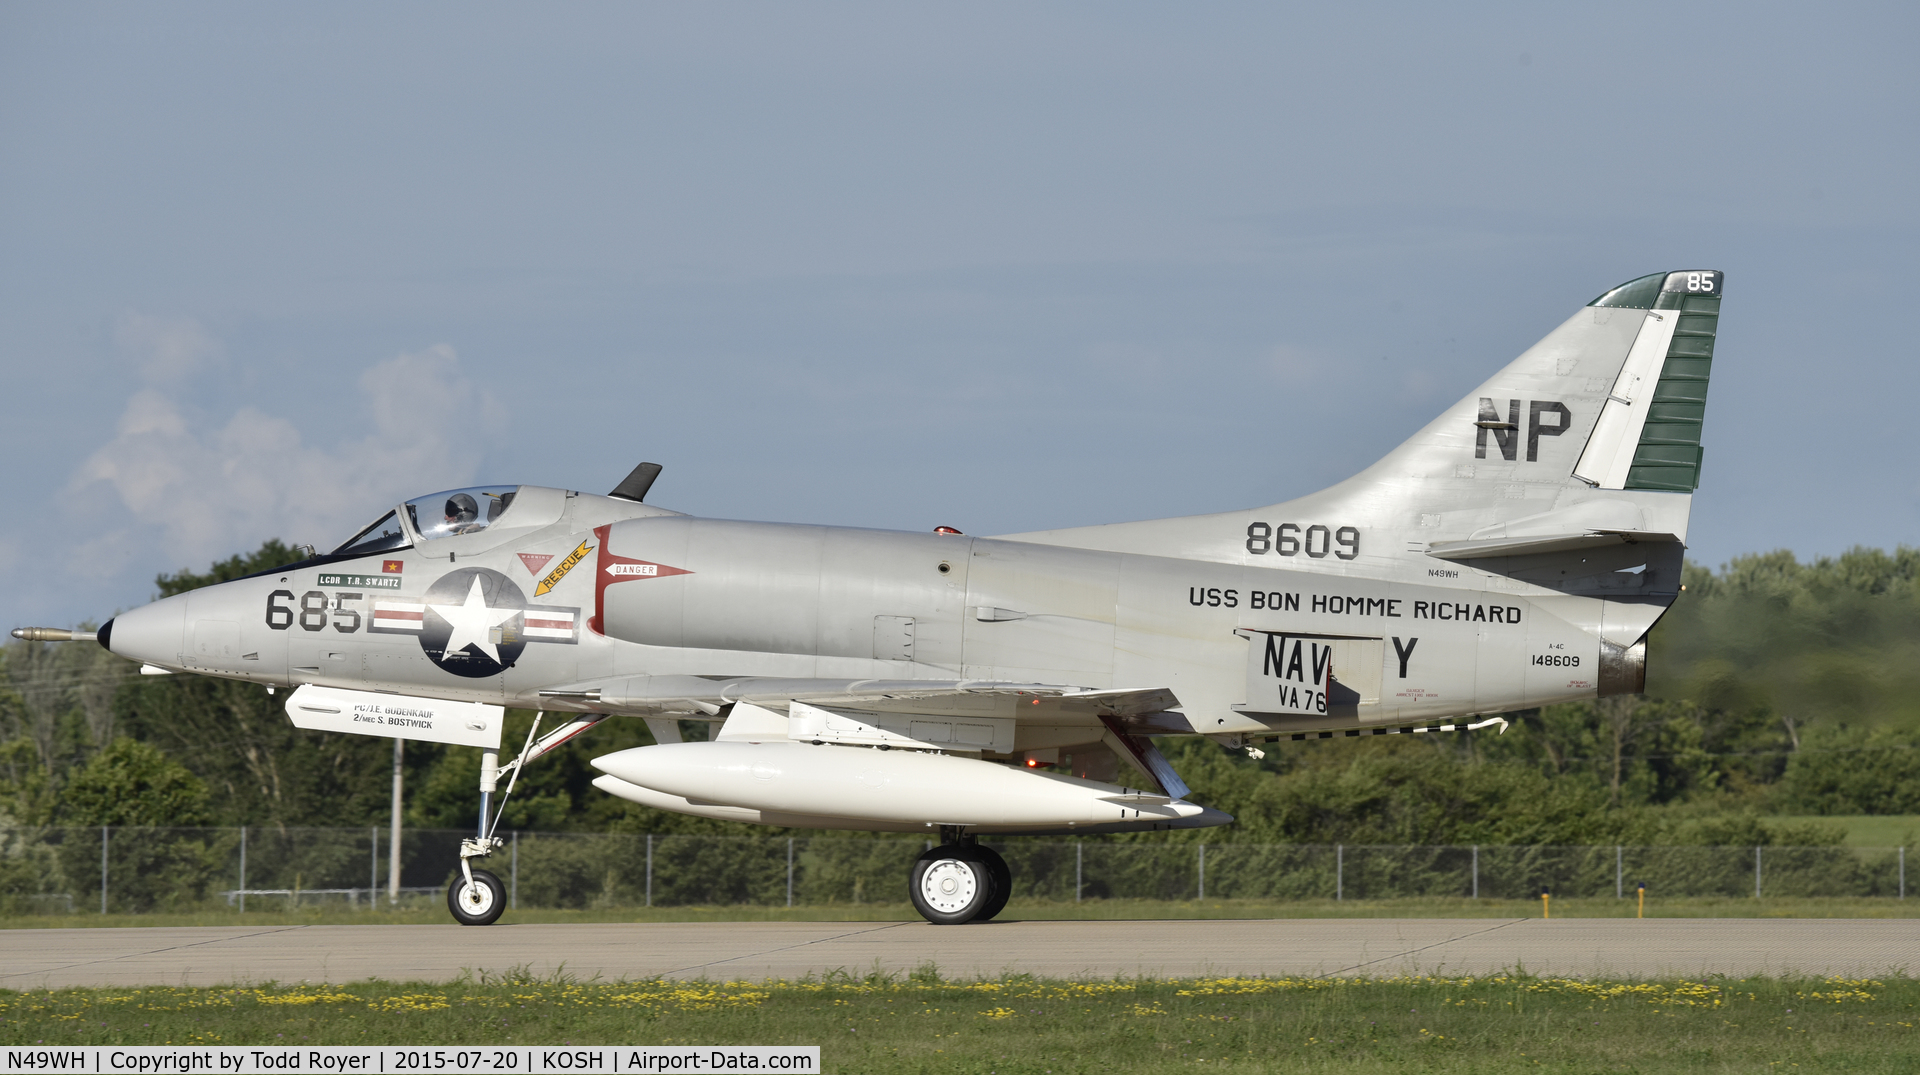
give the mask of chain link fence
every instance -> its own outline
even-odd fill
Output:
[[[1565,897],[1631,897],[1640,884],[1665,897],[1906,897],[1906,848],[1742,846],[1493,846],[1297,845],[1016,838],[984,841],[1004,855],[1013,873],[1015,898],[1068,902],[1095,899],[1361,900],[1416,897],[1530,898],[1544,890]],[[0,828],[0,914],[141,913],[331,905],[371,908],[395,899],[436,899],[458,871],[457,845],[467,830],[402,830],[397,885],[386,828]],[[913,838],[652,836],[515,832],[485,866],[503,879],[514,908],[582,908],[693,905],[795,906],[902,902],[910,864],[932,842]]]

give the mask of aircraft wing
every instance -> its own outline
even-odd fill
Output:
[[[1173,711],[1180,701],[1169,688],[1091,689],[1068,685],[982,680],[902,680],[750,677],[640,676],[541,691],[543,703],[552,708],[661,717],[679,714],[712,717],[728,714],[715,738],[753,742],[769,737],[865,745],[1015,752],[1017,741],[1015,726],[1051,725],[1036,731],[1060,744],[1098,742],[1134,765],[1154,786],[1154,792],[1128,792],[1124,801],[1132,805],[1161,804],[1186,797],[1189,790],[1147,736],[1195,733],[1185,714]]]
[[[880,712],[959,716],[970,714],[1007,717],[1026,721],[1099,723],[1102,717],[1117,718],[1139,733],[1192,734],[1183,714],[1168,712],[1181,703],[1167,688],[1100,690],[1070,685],[984,680],[912,680],[681,676],[633,676],[541,690],[542,701],[551,708],[638,715],[693,714],[715,716],[734,703],[784,707],[795,701],[814,706]]]

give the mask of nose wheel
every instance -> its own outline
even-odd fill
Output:
[[[504,886],[497,876],[485,869],[471,869],[471,882],[463,877],[455,877],[448,890],[448,906],[455,919],[462,925],[490,925],[502,915],[507,903]]]
[[[1011,874],[1003,859],[993,850],[975,843],[948,843],[926,851],[917,860],[910,873],[909,895],[916,909],[932,924],[957,924],[989,920],[1003,909],[1010,894]]]

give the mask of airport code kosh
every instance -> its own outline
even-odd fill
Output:
[[[588,1075],[645,1075],[681,1072],[753,1072],[820,1073],[819,1046],[606,1046],[583,1048],[513,1048],[224,1046],[210,1047],[132,1046],[5,1050],[7,1072],[129,1073],[136,1075],[259,1075],[294,1072],[324,1075],[409,1075],[422,1072],[472,1073],[476,1075],[531,1075],[554,1072],[584,1073]]]

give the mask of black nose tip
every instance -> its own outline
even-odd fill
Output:
[[[110,643],[113,624],[113,620],[109,619],[106,623],[102,624],[96,632],[96,639],[100,646],[111,651]]]

